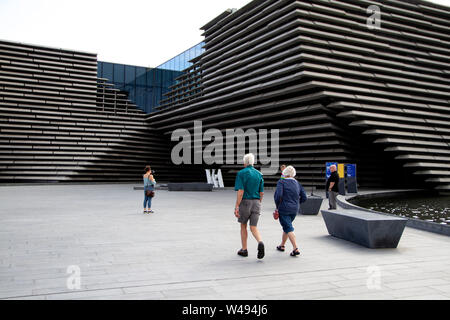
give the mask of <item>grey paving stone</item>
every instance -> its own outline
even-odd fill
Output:
[[[439,294],[431,294],[429,295],[425,295],[413,296],[403,297],[402,300],[448,300],[449,298],[448,296]]]
[[[298,283],[294,283],[290,285],[288,284],[284,284],[276,288],[262,289],[258,290],[259,294],[270,295],[274,295],[278,294],[285,295],[306,292],[322,290],[328,290],[337,288],[338,287],[330,283],[325,282],[325,283],[304,284]]]
[[[450,294],[450,282],[447,281],[448,284],[442,285],[433,285],[429,286],[429,288],[437,290],[440,292],[447,294]]]
[[[399,299],[404,299],[408,297],[418,296],[429,295],[440,294],[443,293],[438,290],[439,289],[434,289],[431,287],[421,287],[420,291],[415,288],[409,288],[394,290],[389,291],[389,295],[392,295],[394,298]]]
[[[249,235],[249,257],[241,258],[236,253],[240,246],[239,227],[233,214],[235,192],[231,190],[207,192],[171,192],[159,190],[153,206],[156,214],[146,215],[141,214],[142,193],[129,184],[115,185],[0,186],[0,299],[191,299],[283,299],[380,298],[391,299],[416,296],[426,298],[433,295],[446,296],[450,278],[450,238],[406,227],[397,249],[373,250],[330,237],[321,216],[299,216],[293,223],[302,255],[296,258],[289,257],[290,244],[284,254],[274,250],[281,240],[281,226],[271,216],[274,208],[272,191],[266,191],[259,226],[266,248],[266,257],[262,260],[256,259],[256,241]],[[65,284],[69,276],[66,272],[69,265],[78,265],[81,270],[81,290],[69,290]],[[381,290],[369,290],[366,285],[368,266],[378,266],[381,271]],[[28,194],[28,201],[21,201],[23,192]],[[178,237],[172,237],[175,229]]]
[[[149,292],[133,294],[127,294],[122,296],[112,295],[101,296],[85,297],[74,299],[75,300],[119,300],[117,299],[124,300],[158,300],[163,299],[165,298],[163,294],[158,291],[154,291],[156,292]]]
[[[361,281],[361,279],[364,279],[364,282],[367,278],[368,276],[367,267],[366,269],[359,271],[361,272],[356,272],[345,274],[344,274],[341,276],[347,280],[356,280]],[[384,266],[380,266],[381,275],[383,278],[389,276],[397,276],[397,274],[392,273],[394,272],[386,271],[384,268]],[[344,282],[343,280],[342,283]]]
[[[366,282],[368,277],[367,274],[366,274],[364,278],[362,278],[350,280],[335,281],[331,282],[331,284],[338,288],[356,287],[359,286],[366,286]]]
[[[120,289],[109,289],[105,290],[83,291],[78,291],[58,293],[53,294],[45,295],[46,300],[64,300],[82,298],[92,297],[96,297],[100,298],[103,296],[116,296],[118,300],[123,295],[123,291]]]
[[[403,281],[398,281],[386,283],[384,285],[392,289],[413,288],[420,288],[428,286],[436,286],[449,285],[448,281],[434,277],[435,278],[428,279],[424,279],[418,280],[410,279]]]
[[[187,300],[185,299],[194,300],[229,300],[232,298],[230,297],[227,298],[227,297],[221,294],[216,294],[218,293],[212,294],[210,293],[206,295],[196,295],[198,294],[191,295],[188,297],[184,296],[176,297],[172,297],[166,298],[164,299],[179,300]]]
[[[365,282],[363,285],[360,285],[348,287],[341,287],[334,289],[338,292],[344,295],[352,295],[350,296],[357,295],[361,295],[377,293],[378,294],[383,294],[387,291],[381,282],[381,284],[380,289],[369,289],[366,284]]]
[[[328,289],[326,290],[316,290],[300,292],[293,292],[284,294],[280,293],[275,295],[259,297],[264,299],[277,300],[299,300],[322,299],[326,299],[334,297],[341,297],[342,295],[332,289]]]
[[[45,296],[26,296],[22,297],[19,297],[3,299],[4,300],[46,300]],[[0,299],[1,301],[1,297]]]
[[[16,297],[31,296],[32,294],[32,289],[29,287],[25,288],[7,288],[4,290],[0,290],[0,299],[8,298],[12,297]]]
[[[189,299],[189,297],[197,295],[205,295],[216,294],[216,292],[213,288],[209,287],[201,287],[199,288],[175,289],[169,290],[163,290],[162,292],[165,297],[170,299],[171,298],[176,298]]]
[[[329,297],[325,299],[332,300],[391,300],[395,298],[391,295],[383,292],[369,292],[371,293],[367,293],[361,294],[363,293],[357,294],[343,295],[335,297]]]

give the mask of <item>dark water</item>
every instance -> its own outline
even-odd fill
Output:
[[[354,204],[369,209],[382,212],[394,214],[404,217],[415,218],[442,224],[450,224],[450,196],[421,196],[411,195],[409,196],[402,196],[394,198],[362,199],[350,200]]]

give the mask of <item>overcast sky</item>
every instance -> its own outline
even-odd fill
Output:
[[[162,1],[148,0],[0,0],[0,39],[98,53],[98,60],[151,67],[155,67],[203,40],[199,28],[229,8],[241,8],[251,0],[166,0]],[[450,0],[434,0],[433,2],[450,5]]]

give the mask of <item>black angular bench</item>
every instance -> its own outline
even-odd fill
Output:
[[[299,210],[298,214],[307,215],[316,215],[319,213],[323,200],[323,198],[318,196],[308,196],[306,201],[305,202],[300,204]]]
[[[187,183],[168,183],[167,188],[168,186],[168,191],[212,191],[214,186],[213,184],[205,183],[194,182],[191,182]]]
[[[329,234],[335,237],[359,244],[369,248],[396,248],[399,242],[408,219],[399,217],[395,217],[369,212],[357,210],[338,209],[336,210],[321,210],[324,221],[328,230]]]

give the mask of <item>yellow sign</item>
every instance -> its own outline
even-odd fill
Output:
[[[344,164],[338,164],[338,174],[340,178],[344,178]]]

